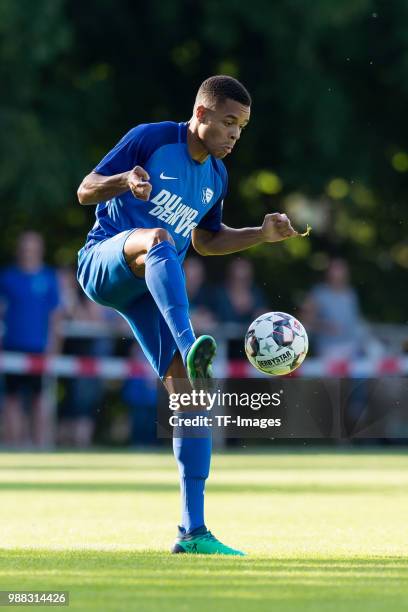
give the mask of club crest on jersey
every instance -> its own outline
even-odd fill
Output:
[[[203,188],[202,193],[202,202],[205,204],[209,204],[214,194],[214,191],[207,187],[208,188]]]

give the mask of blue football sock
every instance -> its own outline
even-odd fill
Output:
[[[179,467],[181,498],[181,510],[182,514],[181,525],[187,533],[205,525],[204,514],[204,497],[205,483],[209,473],[211,458],[211,451],[212,443],[210,429],[206,427],[198,428],[190,427],[191,435],[198,435],[203,437],[175,437],[179,435],[189,435],[189,428],[184,426],[174,429],[173,446],[173,451]],[[205,412],[195,412],[183,413],[184,415],[192,418],[196,416],[206,416]]]
[[[167,241],[162,241],[151,248],[148,252],[145,259],[145,278],[146,284],[169,328],[178,347],[184,363],[188,352],[195,339],[189,316],[189,306],[184,277],[175,247]]]

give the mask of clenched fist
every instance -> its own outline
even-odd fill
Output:
[[[145,201],[149,200],[152,187],[151,183],[148,182],[150,177],[146,171],[140,166],[137,166],[130,171],[127,180],[129,188],[134,196],[134,197]]]
[[[294,230],[286,214],[276,213],[272,213],[265,216],[262,226],[262,234],[265,242],[275,242],[299,235],[297,231]]]

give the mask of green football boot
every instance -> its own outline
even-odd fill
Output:
[[[204,526],[186,534],[183,528],[179,527],[179,534],[171,550],[173,554],[183,553],[192,554],[213,554],[239,556],[245,556],[245,553],[227,546],[222,543]]]
[[[199,380],[205,381],[212,378],[212,367],[211,365],[216,353],[217,348],[216,343],[213,337],[207,335],[203,335],[198,337],[189,350],[186,361],[187,374],[191,383],[194,384],[194,381]]]

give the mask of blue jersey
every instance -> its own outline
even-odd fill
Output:
[[[87,238],[86,247],[124,231],[134,228],[150,228],[161,227],[167,230],[174,240],[180,260],[183,260],[191,240],[191,231],[196,227],[212,231],[219,231],[221,223],[223,201],[227,188],[227,172],[222,161],[209,156],[204,163],[195,162],[190,156],[187,145],[187,123],[161,122],[162,123],[143,124],[131,129],[94,169],[95,173],[110,176],[131,170],[138,164],[148,172],[152,186],[150,200],[146,202],[134,197],[130,190],[105,202],[100,202],[96,208],[96,221]]]
[[[35,272],[27,272],[16,266],[10,266],[0,272],[0,299],[6,303],[6,310],[4,316],[5,331],[3,339],[3,346],[4,350],[24,351],[42,353],[46,348],[48,340],[50,315],[59,305],[59,289],[57,277],[53,269],[45,266]]]

